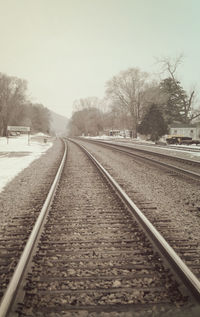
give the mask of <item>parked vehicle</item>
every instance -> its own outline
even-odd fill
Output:
[[[169,135],[166,139],[167,144],[172,144],[185,145],[189,145],[196,144],[196,145],[200,144],[200,140],[196,139],[192,139],[192,137],[188,137],[179,135]]]
[[[169,135],[166,139],[167,144],[193,144],[191,143],[192,141],[192,137],[188,137],[179,135]]]

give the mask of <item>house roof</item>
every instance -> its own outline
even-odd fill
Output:
[[[196,128],[197,124],[192,124],[178,123],[173,123],[168,126],[171,128]]]

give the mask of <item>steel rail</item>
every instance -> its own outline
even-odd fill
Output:
[[[93,162],[99,170],[104,176],[107,180],[111,186],[117,193],[118,195],[128,208],[132,216],[134,216],[150,239],[159,251],[162,256],[164,255],[171,268],[173,269],[182,282],[194,297],[200,304],[200,282],[198,279],[191,271],[188,267],[164,238],[146,217],[142,212],[136,205],[129,197],[121,187],[114,179],[106,170],[86,148],[73,140],[70,140],[83,149],[87,155]]]
[[[149,161],[154,164],[164,166],[162,167],[173,169],[174,171],[183,173],[198,180],[200,180],[200,173],[196,173],[192,171],[187,170],[167,163],[157,161],[154,159],[146,157],[144,157],[141,155],[134,153],[128,151],[133,149],[131,147],[130,147],[119,145],[105,143],[100,141],[100,143],[107,147],[123,153],[127,153],[128,155],[138,157],[144,160]],[[141,151],[142,151],[148,154],[154,154],[155,156],[155,153],[153,152],[142,150],[134,149],[132,150]],[[168,158],[173,158],[169,156],[164,154],[156,153],[157,156],[157,154],[160,156]],[[192,162],[193,162],[186,159],[187,160],[179,158],[177,159],[180,160]],[[122,148],[124,147],[126,149],[121,149],[117,148],[118,146]],[[200,162],[194,162],[196,163],[200,164]],[[93,141],[98,144],[99,142],[97,142]]]
[[[65,146],[64,153],[63,157],[55,177],[43,206],[38,217],[24,249],[13,275],[11,279],[4,295],[0,304],[0,317],[6,317],[9,313],[12,305],[16,297],[18,289],[23,277],[23,275],[28,264],[36,241],[40,232],[43,223],[47,216],[56,191],[65,162],[67,153],[66,143],[63,141]]]

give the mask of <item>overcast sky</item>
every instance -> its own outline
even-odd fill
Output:
[[[200,91],[200,0],[194,0],[46,0],[0,0],[0,72],[28,80],[29,96],[33,102],[39,102],[50,109],[69,118],[72,113],[74,100],[91,96],[96,96],[100,98],[104,96],[106,82],[121,71],[131,67],[138,67],[143,71],[154,72],[158,71],[158,67],[155,63],[155,57],[171,56],[175,57],[182,53],[184,54],[184,61],[179,70],[179,77],[185,87],[189,89],[194,83]]]

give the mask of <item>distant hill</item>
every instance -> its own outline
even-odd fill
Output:
[[[51,120],[50,124],[51,126],[51,131],[54,132],[58,135],[62,135],[66,133],[67,126],[69,122],[69,119],[66,117],[58,114],[52,111],[50,111],[51,116]]]

